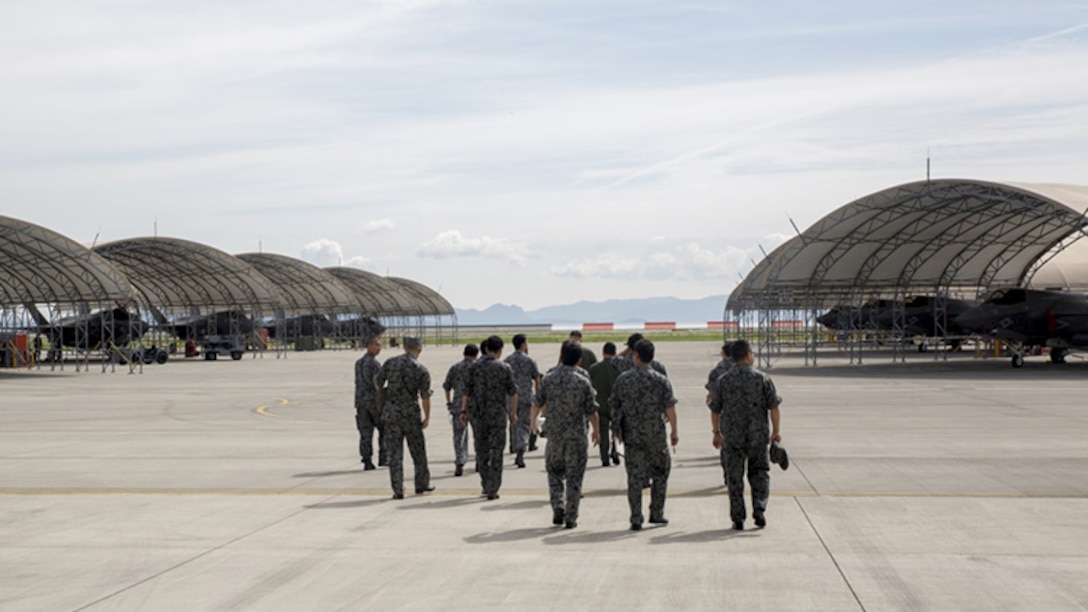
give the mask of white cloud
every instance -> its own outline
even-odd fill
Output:
[[[372,234],[381,232],[391,230],[396,228],[396,224],[392,219],[384,218],[369,221],[363,228],[363,232],[366,234]]]
[[[362,256],[353,256],[345,258],[343,248],[339,242],[325,238],[321,238],[307,244],[301,249],[299,258],[320,267],[342,266],[362,268],[366,268],[368,264],[372,263],[372,259]]]
[[[578,278],[600,278],[634,280],[732,280],[748,257],[745,251],[732,247],[717,251],[702,247],[699,243],[691,242],[664,250],[656,250],[643,255],[626,255],[613,252],[608,252],[596,257],[585,258],[552,266],[549,271],[555,276]]]
[[[499,257],[517,263],[523,263],[527,250],[525,245],[513,242],[504,238],[494,238],[487,236],[476,238],[466,238],[457,230],[451,230],[440,233],[433,239],[422,244],[419,250],[421,256],[439,259],[454,257]]]

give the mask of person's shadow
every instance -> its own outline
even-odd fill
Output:
[[[673,532],[656,536],[650,538],[648,543],[657,545],[703,543],[724,541],[740,537],[757,537],[755,530],[743,531],[737,531],[730,529],[719,529],[694,532]]]
[[[627,529],[615,531],[593,531],[561,530],[552,537],[544,538],[543,543],[549,545],[588,544],[616,541],[638,537],[637,533]]]
[[[462,539],[467,543],[472,544],[484,544],[502,542],[511,542],[525,540],[542,537],[555,531],[556,527],[546,528],[543,527],[539,528],[532,528],[518,529],[506,531],[488,532],[481,533],[468,536]]]

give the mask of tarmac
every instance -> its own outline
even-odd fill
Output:
[[[592,449],[577,529],[552,527],[542,449],[527,455],[528,468],[516,469],[508,456],[500,500],[484,500],[476,473],[454,477],[452,444],[440,385],[460,346],[426,346],[421,361],[430,369],[436,396],[426,443],[435,492],[413,496],[410,465],[405,465],[408,497],[392,501],[387,469],[364,472],[358,458],[353,405],[353,351],[328,351],[211,362],[178,358],[135,374],[88,371],[0,371],[0,610],[24,610],[720,610],[1085,610],[1088,599],[1088,361],[1053,366],[1034,356],[1019,370],[1004,360],[913,354],[906,364],[892,364],[890,354],[869,353],[860,367],[829,347],[812,369],[794,352],[776,358],[769,370],[782,397],[782,433],[792,463],[786,472],[774,465],[767,528],[731,531],[726,493],[711,436],[703,383],[719,352],[716,343],[662,343],[657,346],[678,397],[680,443],[674,455],[666,512],[671,524],[629,531],[624,467],[603,467]],[[545,368],[556,362],[558,345],[531,345],[531,354]],[[386,347],[382,360],[401,352]]]

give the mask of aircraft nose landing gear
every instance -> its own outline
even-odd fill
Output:
[[[1024,358],[1022,354],[1018,352],[1014,352],[1012,356],[1011,363],[1012,367],[1017,368],[1023,367],[1024,363]]]

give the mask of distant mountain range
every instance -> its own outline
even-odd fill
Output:
[[[618,299],[601,302],[581,301],[573,304],[552,306],[527,311],[515,305],[496,304],[482,310],[472,309],[456,309],[458,323],[462,325],[485,325],[548,324],[610,322],[619,324],[667,321],[682,323],[699,323],[721,320],[727,295],[716,295],[694,300],[687,300],[670,297],[661,297],[630,299]]]

